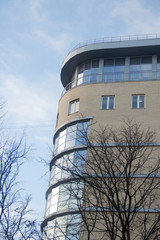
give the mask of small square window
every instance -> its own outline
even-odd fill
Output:
[[[102,109],[107,109],[105,110],[114,109],[114,106],[115,96],[102,96]]]
[[[79,111],[79,99],[78,99],[71,101],[69,104],[69,114],[72,114]]]
[[[145,106],[145,95],[132,95],[132,108],[134,109],[138,109],[146,107]]]

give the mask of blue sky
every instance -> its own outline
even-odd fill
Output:
[[[27,193],[32,195],[31,207],[37,211],[39,219],[42,220],[45,206],[45,191],[48,184],[47,176],[42,177],[48,169],[38,162],[41,157],[49,161],[51,157],[52,141],[57,111],[57,104],[63,89],[60,80],[60,71],[63,60],[71,49],[80,42],[90,39],[105,37],[143,34],[160,33],[160,0],[154,0],[70,0],[0,0],[0,97],[6,101],[6,107],[7,113],[4,128],[8,134],[20,136],[25,130],[27,144],[31,146],[31,151],[28,159],[24,165],[19,177]]]

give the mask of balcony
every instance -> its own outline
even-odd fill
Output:
[[[100,83],[119,82],[128,82],[139,81],[143,81],[160,80],[160,70],[158,71],[130,71],[130,73],[118,72],[106,72],[102,74],[90,74],[85,76],[79,77],[81,78],[76,78],[65,87],[63,91],[61,96],[62,96],[69,90],[78,86],[79,86],[87,84]]]

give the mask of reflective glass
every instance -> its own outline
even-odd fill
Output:
[[[80,215],[76,214],[72,215],[69,215],[68,217],[66,233],[67,233],[67,238],[73,240],[78,240],[80,239],[80,235],[81,219]]]
[[[114,74],[112,73],[104,73],[103,76],[103,82],[113,82],[113,80]]]
[[[137,100],[138,96],[134,95],[133,97],[132,95],[132,108],[137,108]]]
[[[87,134],[89,123],[87,122],[80,122],[82,123],[78,123],[77,129],[76,144],[77,145],[85,145],[87,142]]]
[[[116,58],[115,61],[115,66],[124,66],[125,64],[125,58]]]
[[[160,63],[158,61],[157,66],[157,79],[160,79]]]
[[[66,230],[67,220],[67,216],[65,216],[57,218],[57,222],[55,230],[55,239],[58,240],[66,240]]]
[[[83,82],[83,72],[78,74],[77,85],[81,85]]]
[[[50,172],[50,179],[49,183],[52,184],[54,181],[55,170],[55,166],[53,165]]]
[[[104,66],[103,72],[105,73],[106,72],[114,72],[114,66]]]
[[[66,135],[66,129],[62,131],[59,133],[59,140],[58,151],[60,151],[64,150]]]
[[[69,148],[74,146],[75,145],[76,135],[76,131],[77,125],[73,125],[67,128],[66,145],[66,148]]]
[[[107,109],[105,110],[110,109],[114,109],[114,98],[116,97],[112,96],[102,96],[102,109]]]
[[[139,108],[144,108],[144,95],[140,95],[139,98]]]
[[[90,77],[90,83],[93,83],[98,82],[98,75],[96,74],[92,74]]]
[[[145,100],[145,95],[133,95],[132,98],[132,108],[144,108]]]
[[[90,83],[90,75],[86,76],[85,77],[84,75],[83,80],[84,85],[86,83]]]
[[[114,96],[109,96],[109,109],[113,109],[114,107]]]

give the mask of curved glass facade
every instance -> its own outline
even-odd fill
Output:
[[[65,91],[71,89],[76,86],[90,83],[107,82],[131,81],[137,81],[156,80],[160,80],[160,56],[154,56],[138,56],[132,57],[110,58],[105,58],[88,61],[78,66],[75,70],[72,78],[70,83],[65,87]]]
[[[48,240],[48,239],[65,240],[67,239],[78,240],[80,239],[80,235],[81,219],[80,215],[76,214],[71,214],[73,215],[68,215],[61,217],[59,217],[47,223],[47,224],[43,230],[43,239]]]
[[[64,211],[64,210],[68,211],[68,209],[76,211],[77,209],[78,211],[78,204],[81,204],[77,199],[81,199],[79,201],[82,201],[83,190],[84,186],[83,182],[77,182],[76,181],[72,182],[66,183],[51,189],[47,196],[46,207],[46,213],[45,215],[47,216],[54,213],[58,211]],[[72,193],[72,192],[77,193],[76,196],[77,196],[75,199],[75,197]]]
[[[49,187],[47,191],[46,198],[46,203],[45,218],[51,217],[53,219],[46,222],[43,233],[44,233],[44,239],[53,239],[54,236],[57,239],[64,240],[68,239],[73,233],[72,239],[79,239],[80,237],[79,230],[80,232],[80,215],[73,214],[79,210],[78,206],[82,206],[83,198],[84,184],[82,181],[73,179],[74,170],[80,169],[85,171],[86,163],[87,151],[85,148],[86,141],[85,137],[88,130],[89,124],[89,120],[80,119],[79,121],[76,121],[59,129],[55,134],[54,139],[54,152],[55,156],[51,162],[50,173]],[[54,216],[60,213],[63,214],[63,217],[56,217]],[[72,175],[67,171],[68,167],[72,171]],[[69,223],[74,224],[74,230],[72,226],[68,226]],[[75,223],[77,223],[77,227],[75,227]]]
[[[87,129],[88,131],[89,121],[82,121],[84,122],[79,122],[63,128],[63,129],[59,131],[55,134],[54,145],[54,153],[55,155],[65,150],[72,148],[76,146],[83,145],[85,145],[86,141],[82,133],[86,133]]]
[[[57,159],[56,160],[52,166],[50,172],[50,185],[57,183],[57,181],[68,178],[72,175],[68,172],[64,170],[68,168],[71,169],[73,172],[74,170],[74,168],[78,167],[78,169],[86,168],[85,167],[85,161],[87,154],[87,150],[80,150],[78,151],[74,151],[70,153],[66,154],[65,154],[61,157]]]

